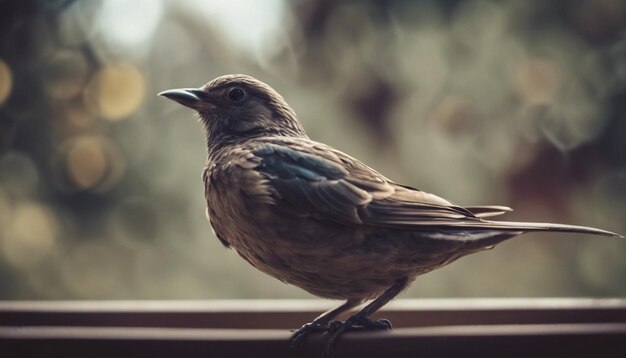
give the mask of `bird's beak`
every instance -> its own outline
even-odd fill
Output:
[[[199,111],[208,107],[211,107],[212,105],[209,100],[209,96],[204,90],[196,88],[187,88],[183,89],[176,89],[166,90],[157,94],[159,95],[175,101],[183,105],[188,107]]]

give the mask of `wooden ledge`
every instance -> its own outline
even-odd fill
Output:
[[[325,335],[314,335],[294,351],[289,346],[290,329],[296,328],[337,303],[317,300],[237,300],[229,301],[84,301],[0,302],[0,357],[58,356],[117,357],[151,357],[181,355],[185,357],[260,357],[265,356],[320,357],[325,340]],[[396,300],[378,315],[392,320],[395,329],[389,332],[347,333],[336,347],[336,357],[431,357],[513,357],[545,356],[554,357],[626,357],[626,299],[458,299],[452,300]]]

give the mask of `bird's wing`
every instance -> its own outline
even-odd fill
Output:
[[[255,169],[266,176],[270,187],[277,197],[277,201],[286,206],[291,214],[318,218],[346,224],[360,224],[399,228],[411,227],[424,229],[451,225],[461,222],[482,222],[479,218],[471,212],[432,194],[395,184],[377,172],[357,160],[331,148],[316,142],[295,142],[263,143],[251,151],[260,163]]]
[[[356,159],[325,145],[313,142],[307,139],[275,139],[263,142],[251,149],[244,166],[264,179],[254,186],[266,201],[287,210],[290,215],[307,216],[348,225],[365,225],[410,230],[420,230],[433,237],[456,240],[481,240],[481,234],[491,238],[507,232],[502,239],[527,231],[543,231],[574,232],[619,237],[614,233],[594,228],[560,224],[492,221],[480,217],[493,216],[509,209],[505,207],[473,207],[475,212],[455,205],[437,196],[409,187],[396,184]]]

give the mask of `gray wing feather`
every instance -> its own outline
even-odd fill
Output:
[[[527,231],[548,231],[575,232],[611,236],[620,236],[610,232],[592,228],[560,224],[505,222],[489,221],[481,218],[499,215],[513,210],[504,206],[477,206],[465,208],[453,204],[435,195],[410,187],[396,184],[354,158],[318,143],[286,140],[273,144],[266,143],[251,151],[259,160],[259,166],[255,169],[267,176],[269,185],[294,215],[309,216],[350,225],[368,225],[393,228],[441,232],[460,231],[473,235],[483,232],[504,232],[505,237]]]

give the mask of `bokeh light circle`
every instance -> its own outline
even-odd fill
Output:
[[[3,257],[12,265],[19,268],[27,268],[35,265],[45,258],[53,249],[58,236],[59,229],[59,225],[52,211],[43,205],[32,202],[22,202],[15,207],[9,227],[2,237],[1,245]]]
[[[57,176],[57,184],[65,191],[74,191],[91,190],[99,192],[105,192],[111,189],[119,180],[123,174],[125,167],[125,160],[116,144],[105,137],[84,135],[66,140],[60,147],[56,166]]]
[[[145,83],[143,75],[134,65],[128,64],[118,64],[102,68],[94,75],[87,87],[85,94],[85,100],[88,107],[96,114],[105,119],[115,121],[125,119],[138,109],[145,95]]]
[[[8,65],[0,58],[0,106],[6,100],[11,92],[13,85],[12,73]]]

